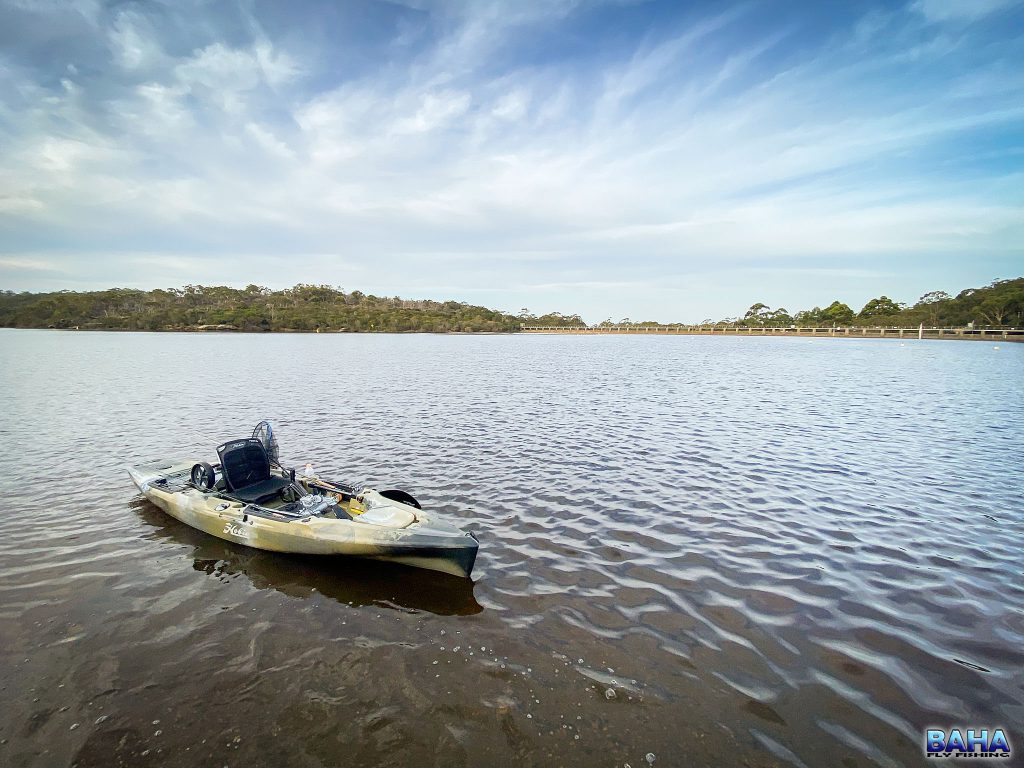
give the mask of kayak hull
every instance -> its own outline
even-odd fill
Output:
[[[391,527],[360,521],[358,515],[351,520],[312,516],[303,519],[281,520],[254,513],[257,507],[180,484],[166,483],[166,478],[180,477],[189,471],[196,461],[167,460],[128,467],[128,474],[146,498],[170,516],[189,526],[221,539],[261,550],[296,554],[344,556],[373,559],[433,570],[468,578],[475,563],[478,545],[475,538],[430,513],[414,509],[416,522],[405,527]]]

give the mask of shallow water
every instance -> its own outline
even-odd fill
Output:
[[[0,486],[5,502],[0,522],[0,763],[7,766],[208,765],[648,765],[700,765],[891,766],[924,764],[922,729],[930,725],[1002,725],[1016,751],[1024,748],[1024,487],[1019,470],[1024,431],[1024,345],[770,338],[308,335],[199,335],[0,331]],[[135,492],[123,467],[140,459],[212,451],[224,439],[245,435],[261,417],[274,421],[288,465],[313,461],[324,476],[405,488],[482,540],[473,582],[381,564],[292,558],[249,550],[198,533],[164,515]]]

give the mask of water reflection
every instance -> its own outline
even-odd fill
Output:
[[[484,610],[474,597],[474,584],[471,580],[395,564],[337,557],[301,557],[243,547],[200,532],[170,517],[143,497],[138,495],[129,504],[151,528],[151,538],[164,539],[192,547],[193,569],[221,579],[242,575],[257,589],[272,589],[291,597],[308,598],[316,594],[355,606],[375,605],[400,610],[447,615],[474,615]]]

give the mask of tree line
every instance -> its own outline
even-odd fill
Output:
[[[173,331],[205,329],[252,331],[420,332],[516,332],[521,325],[571,327],[586,325],[579,315],[554,312],[538,316],[525,308],[515,315],[456,301],[411,300],[398,297],[381,297],[324,285],[301,284],[278,291],[252,284],[244,288],[191,285],[182,288],[143,290],[118,288],[86,292],[62,291],[43,293],[0,291],[0,327]],[[971,323],[979,327],[1024,327],[1024,278],[996,281],[984,287],[963,290],[954,297],[940,290],[926,293],[912,305],[897,302],[884,295],[870,300],[857,312],[841,301],[791,314],[787,309],[756,302],[740,317],[704,321],[702,325],[738,327],[787,327],[900,326],[961,327]],[[601,326],[662,327],[665,323],[625,319],[615,322],[608,318]]]
[[[517,332],[521,323],[556,325],[583,325],[579,315],[563,316],[557,312],[537,317],[525,310],[515,315],[455,301],[410,300],[399,297],[381,297],[324,285],[301,284],[278,291],[252,284],[242,289],[220,286],[188,285],[182,288],[143,290],[117,288],[90,292],[62,291],[42,293],[0,291],[0,327],[173,331],[207,329],[254,331],[424,332]]]
[[[972,323],[977,327],[1024,327],[1024,278],[995,281],[986,287],[966,289],[954,296],[942,291],[931,291],[920,297],[913,305],[897,302],[885,295],[870,300],[858,311],[837,300],[826,306],[791,313],[784,307],[773,308],[762,302],[754,303],[743,315],[719,320],[706,319],[700,325],[722,327],[843,327],[847,326],[912,327],[922,323],[929,327],[963,327]],[[662,327],[667,324],[650,321],[635,321],[625,318],[617,322],[609,318],[599,325],[608,326]]]

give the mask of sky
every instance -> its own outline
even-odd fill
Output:
[[[911,303],[928,290],[952,292],[1024,274],[1024,3],[995,0],[661,2],[560,0],[343,2],[96,2],[92,0],[0,0],[0,290],[33,290],[179,287],[187,284],[284,287],[311,282],[381,295],[458,300],[509,311],[580,313],[589,322],[624,319],[690,322],[740,315],[755,301],[795,311],[842,300],[857,308],[880,294]]]

